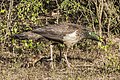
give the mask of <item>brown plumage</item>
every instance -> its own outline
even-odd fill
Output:
[[[80,40],[84,38],[87,38],[99,41],[103,41],[99,36],[94,33],[89,31],[83,27],[83,26],[71,23],[63,23],[59,24],[51,25],[44,27],[40,28],[32,30],[32,31],[25,32],[23,33],[14,35],[14,37],[21,39],[35,39],[35,40],[43,37],[49,40],[51,40],[59,42],[64,44],[68,47],[67,48],[66,54],[64,54],[66,61],[69,67],[70,67],[70,65],[67,59],[67,53],[70,48]],[[51,53],[51,60],[52,58],[52,51]]]
[[[66,44],[67,47],[71,47],[72,46],[80,40],[80,38],[84,37],[81,35],[83,34],[82,30],[81,30],[79,25],[74,24],[70,23],[62,23],[60,24],[50,25],[46,27],[42,28],[40,28],[33,30],[33,32],[39,34],[48,39],[60,42]]]

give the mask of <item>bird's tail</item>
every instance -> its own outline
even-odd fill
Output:
[[[18,34],[13,35],[12,37],[16,39],[20,39],[23,40],[28,39],[37,40],[42,37],[41,35],[34,33],[31,31],[27,31],[29,32],[25,32]]]

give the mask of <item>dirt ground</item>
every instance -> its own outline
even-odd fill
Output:
[[[84,51],[83,52],[79,50],[80,51],[75,51],[75,54],[71,54],[74,53],[70,51],[69,56],[68,54],[68,59],[72,66],[70,67],[72,68],[67,67],[67,66],[63,57],[61,61],[54,60],[53,63],[53,70],[51,67],[51,62],[43,59],[45,58],[40,58],[44,60],[38,60],[34,66],[33,65],[29,67],[22,67],[21,65],[25,64],[27,65],[22,58],[18,58],[18,56],[19,55],[8,52],[5,52],[0,54],[0,80],[120,80],[120,75],[119,71],[115,71],[110,69],[110,70],[104,66],[105,54],[101,53],[97,52],[99,53],[93,52],[95,53],[89,52],[91,53]],[[54,58],[56,58],[55,56]]]

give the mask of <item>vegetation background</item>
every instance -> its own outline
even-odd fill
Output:
[[[120,0],[0,0],[0,55],[0,79],[3,80],[40,80],[50,80],[48,79],[55,80],[100,80],[98,79],[105,80],[119,80],[120,78],[119,74],[120,70]],[[74,49],[74,53],[73,55],[71,50],[69,56],[69,60],[74,66],[74,68],[70,69],[66,67],[66,64],[63,59],[60,63],[57,59],[59,55],[59,50],[57,46],[55,46],[55,53],[54,57],[56,60],[54,62],[54,69],[53,71],[50,67],[50,62],[45,60],[44,59],[44,58],[49,57],[49,48],[48,41],[44,42],[45,41],[27,40],[17,40],[11,37],[15,34],[17,34],[21,33],[25,31],[29,31],[36,28],[40,27],[44,27],[45,25],[54,24],[60,23],[61,22],[69,22],[84,25],[82,26],[90,29],[101,36],[102,37],[106,39],[106,45],[100,45],[98,42],[98,46],[96,43],[89,40],[83,41],[75,45]],[[42,59],[38,57],[39,55],[44,57]],[[64,47],[63,45],[59,45],[60,47]]]

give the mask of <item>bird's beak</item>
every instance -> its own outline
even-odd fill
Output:
[[[103,38],[98,39],[100,40],[100,43],[101,41],[103,45],[106,45],[106,40]]]

